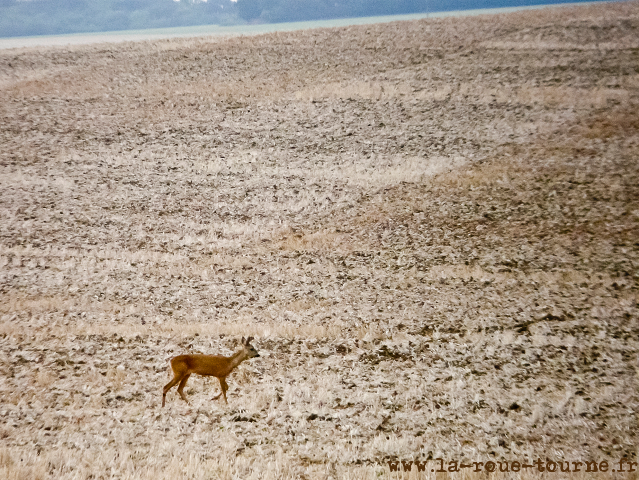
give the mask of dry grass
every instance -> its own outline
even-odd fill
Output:
[[[140,43],[0,52],[0,403],[0,478],[194,478],[445,478],[432,472],[389,472],[388,459],[505,460],[536,459],[617,461],[637,458],[639,249],[639,79],[637,50],[639,3],[629,2],[482,17],[439,19],[223,39],[179,39]],[[185,352],[231,352],[245,335],[253,335],[261,357],[241,365],[229,380],[229,406],[209,401],[218,384],[198,377],[189,381],[189,407],[170,394],[164,411],[158,407],[171,356]],[[449,478],[479,478],[485,475],[466,471]],[[542,477],[528,472],[501,478]]]

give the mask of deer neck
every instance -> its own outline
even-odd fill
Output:
[[[230,360],[230,366],[232,370],[236,367],[246,359],[246,355],[244,351],[245,350],[240,350],[233,355]]]

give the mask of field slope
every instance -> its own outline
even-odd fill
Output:
[[[224,39],[193,39],[0,52],[0,478],[194,478],[377,478],[388,474],[388,459],[505,460],[637,460],[639,281],[639,2],[626,2],[467,18],[448,18]],[[229,406],[209,400],[218,390],[217,381],[190,379],[188,406],[172,391],[161,410],[161,388],[168,380],[168,358],[189,351],[232,353],[242,335],[253,335],[261,357],[242,364],[229,378]]]

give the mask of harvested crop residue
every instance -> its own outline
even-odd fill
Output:
[[[372,478],[389,475],[385,460],[442,458],[463,461],[538,459],[636,461],[639,252],[639,3],[623,2],[481,17],[437,19],[213,40],[195,39],[0,52],[0,439],[0,478]],[[191,407],[170,392],[165,409],[159,409],[170,356],[189,352],[230,353],[250,334],[261,356],[241,365],[229,379],[229,406],[209,400],[218,390],[217,380],[191,379],[187,388]]]

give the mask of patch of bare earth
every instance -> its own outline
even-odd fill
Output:
[[[227,39],[181,39],[145,43],[0,51],[0,478],[385,478],[410,474],[389,472],[388,460],[502,461],[506,460],[637,461],[639,225],[639,3],[625,2],[494,16],[417,21]],[[188,406],[172,391],[161,410],[161,388],[169,379],[168,358],[191,351],[231,354],[242,335],[253,335],[261,356],[243,364],[229,378],[229,406],[209,400],[218,390],[217,381],[192,377],[187,388]],[[410,478],[435,478],[432,462],[426,472],[413,471]],[[505,478],[543,476],[527,471],[498,475]],[[636,478],[636,473],[607,472],[600,477]],[[482,476],[465,470],[451,477]]]

